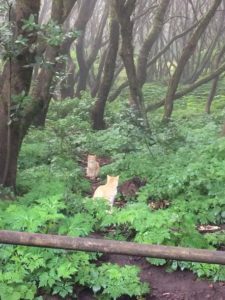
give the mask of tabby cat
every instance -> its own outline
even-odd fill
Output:
[[[109,203],[112,209],[117,192],[117,189],[119,180],[119,176],[115,176],[115,177],[107,175],[107,181],[105,185],[102,185],[97,188],[94,193],[93,198],[104,198],[109,201]]]
[[[89,177],[89,178],[94,180],[98,176],[100,168],[99,164],[96,159],[96,155],[88,155],[87,166],[86,172],[86,176]]]

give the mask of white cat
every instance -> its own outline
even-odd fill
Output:
[[[88,155],[87,167],[86,172],[86,176],[93,180],[98,176],[100,168],[99,164],[96,159],[96,155]]]
[[[94,193],[93,198],[104,198],[109,201],[110,206],[112,207],[114,203],[115,198],[117,194],[117,189],[119,181],[119,176],[115,176],[115,177],[107,175],[107,181],[105,185],[102,185],[97,188]]]

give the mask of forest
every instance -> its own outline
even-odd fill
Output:
[[[225,251],[225,39],[225,0],[0,0],[0,232],[5,230],[73,237],[91,238],[147,244]],[[219,264],[103,253],[0,244],[0,300],[40,300],[80,299],[119,300],[135,299],[140,300],[201,300],[206,299],[225,300],[225,266]]]

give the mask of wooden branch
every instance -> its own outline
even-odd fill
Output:
[[[159,6],[156,13],[154,17],[152,26],[140,49],[137,61],[136,71],[137,75],[137,79],[141,88],[143,88],[142,87],[146,81],[147,75],[147,69],[148,57],[151,50],[154,44],[158,38],[163,28],[165,15],[170,3],[170,0],[161,0],[159,4]]]
[[[225,265],[225,251],[214,251],[202,249],[186,248],[182,247],[166,246],[142,244],[137,243],[89,238],[77,238],[65,236],[33,233],[10,231],[0,230],[0,243],[4,244],[8,244],[29,246],[49,248],[53,248],[69,250],[73,250],[93,252],[107,253],[146,257],[152,257],[168,259],[172,259],[186,261],[210,263]]]
[[[207,83],[208,82],[215,78],[215,77],[220,75],[225,72],[225,64],[224,62],[221,66],[211,73],[196,81],[192,84],[185,86],[181,90],[176,92],[174,96],[173,100],[176,100],[181,98],[187,94],[191,92],[200,86]],[[146,109],[148,110],[146,111],[153,111],[163,106],[165,102],[165,99],[161,100],[161,101],[148,105]]]
[[[205,31],[220,4],[221,4],[222,0],[214,0],[212,5],[210,8],[204,15],[201,19],[198,26],[197,27],[190,37],[182,51],[181,55],[178,61],[177,62],[177,66],[171,78],[166,95],[165,100],[163,120],[167,122],[170,120],[173,110],[173,106],[174,96],[176,92],[185,66],[195,51],[196,48],[199,40],[202,35]]]
[[[151,11],[158,7],[158,3],[157,5],[154,5],[150,7],[145,11],[139,15],[136,16],[132,19],[135,21],[136,21],[147,14]]]
[[[175,36],[166,44],[164,48],[157,53],[148,63],[147,67],[149,68],[150,66],[151,65],[157,61],[159,57],[163,55],[170,47],[173,42],[187,34],[189,32],[197,26],[199,22],[197,22],[189,28],[183,32]]]
[[[156,62],[170,47],[173,42],[187,34],[189,32],[197,26],[199,22],[197,22],[189,28],[188,29],[172,38],[165,47],[161,50],[148,62],[147,67],[148,68]],[[118,88],[116,88],[114,92],[112,92],[108,99],[110,103],[111,102],[114,101],[120,94],[122,90],[128,86],[128,81],[124,81]],[[159,107],[163,105],[164,103],[163,101],[163,104],[159,106]],[[157,106],[156,108],[158,108]]]

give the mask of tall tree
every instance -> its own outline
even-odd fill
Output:
[[[78,52],[77,59],[78,57],[78,61],[79,71],[75,70],[75,65],[70,55],[70,49],[74,39],[68,39],[63,43],[62,48],[62,54],[67,55],[68,59],[66,69],[66,77],[63,81],[61,87],[61,94],[62,98],[74,97],[74,87],[77,82],[76,96],[80,97],[81,91],[87,89],[87,83],[91,68],[95,61],[101,47],[103,38],[103,34],[105,27],[108,15],[108,7],[107,3],[103,6],[99,6],[102,2],[91,1],[82,1],[78,13],[77,18],[73,27],[83,35],[82,40],[77,40],[75,47]],[[103,10],[100,20],[96,20],[96,15],[99,9]],[[86,43],[87,39],[89,42],[89,47],[86,47]],[[96,23],[96,28],[92,28],[94,23]],[[75,18],[72,15],[71,18]],[[87,53],[89,54],[87,58]]]
[[[114,5],[118,20],[120,24],[121,42],[121,47],[120,54],[122,58],[125,68],[128,80],[130,92],[130,102],[132,106],[137,111],[142,114],[143,112],[143,98],[141,90],[137,79],[136,70],[134,59],[133,35],[133,30],[134,22],[131,16],[134,12],[136,4],[136,0],[114,0]]]
[[[213,80],[212,83],[211,88],[206,104],[205,110],[207,114],[210,114],[211,106],[213,100],[216,93],[218,83],[220,74],[219,76],[218,74]],[[225,44],[224,44],[219,53],[216,59],[215,66],[217,68],[218,68],[220,63],[221,63],[221,60],[225,53]]]
[[[133,15],[135,10],[136,4],[136,0],[126,0],[128,1],[120,0],[114,0],[114,5],[118,20],[120,24],[121,42],[121,48],[120,53],[126,72],[128,80],[130,93],[130,102],[131,106],[134,110],[137,115],[137,117],[142,119],[145,126],[151,132],[146,112],[142,91],[140,83],[138,80],[134,58],[133,35],[134,20]]]
[[[33,19],[37,23],[38,14],[40,7],[40,1],[18,0],[13,7],[11,17],[13,23],[14,33],[13,37],[14,41],[21,40],[26,41],[21,48],[15,50],[13,56],[5,62],[0,87],[1,94],[0,95],[0,183],[4,186],[15,187],[16,181],[17,163],[19,152],[23,139],[32,123],[34,118],[41,114],[46,106],[46,101],[49,101],[49,91],[54,72],[51,68],[44,68],[39,72],[35,83],[31,84],[32,73],[35,62],[35,49],[37,38],[37,32],[29,29],[29,26],[24,26],[24,20]],[[52,12],[53,19],[58,23],[66,18],[71,8],[76,2],[76,0],[53,1]],[[58,52],[59,46],[50,45],[46,47],[45,57],[55,65],[55,58]]]
[[[15,49],[5,63],[0,84],[0,184],[7,186],[15,186],[16,177],[17,161],[18,156],[22,140],[25,134],[26,130],[24,125],[24,121],[19,110],[19,101],[25,101],[30,89],[33,67],[35,60],[35,54],[32,48],[34,46],[37,39],[37,32],[33,31],[29,32],[23,26],[23,20],[27,20],[32,16],[34,16],[36,23],[40,7],[40,0],[33,1],[27,0],[18,0],[12,7],[10,14],[10,21],[13,27],[13,41],[15,42],[20,38],[24,39],[27,42],[22,47]]]
[[[44,126],[49,105],[52,95],[50,91],[56,69],[56,60],[57,56],[61,54],[60,51],[61,44],[59,40],[48,45],[47,44],[44,54],[44,59],[48,64],[48,66],[44,65],[38,70],[38,74],[32,87],[31,95],[39,104],[40,109],[39,113],[34,115],[35,125],[40,126]],[[52,5],[51,18],[51,22],[54,22],[56,27],[62,25],[67,18],[72,9],[76,2],[76,0],[66,0],[62,1],[53,1]]]
[[[92,114],[93,124],[93,128],[99,130],[105,128],[104,117],[104,112],[105,106],[111,86],[112,85],[115,68],[119,42],[119,24],[116,15],[115,8],[113,4],[112,0],[110,2],[110,13],[109,36],[109,41],[108,48],[105,60],[103,74],[101,82],[98,91],[97,98]]]
[[[169,83],[166,98],[165,97],[164,115],[163,117],[164,121],[168,121],[170,118],[173,110],[173,106],[174,96],[176,92],[182,73],[187,62],[194,52],[195,50],[200,37],[207,27],[208,25],[222,1],[223,0],[214,0],[213,4],[209,10],[202,18],[198,26],[193,33],[183,50],[174,73]]]
[[[224,63],[214,71],[200,79],[191,84],[187,85],[186,85],[175,93],[173,100],[174,101],[180,99],[184,96],[196,89],[202,85],[214,79],[218,76],[219,76],[225,72],[225,63]],[[147,111],[153,111],[165,105],[165,99],[164,99],[160,101],[149,105],[147,107]]]
[[[157,11],[154,18],[152,26],[148,35],[140,49],[138,57],[137,66],[137,77],[141,88],[146,81],[147,74],[148,60],[148,58],[149,54],[162,29],[164,24],[164,17],[167,9],[170,3],[170,0],[161,0]]]
[[[93,13],[95,5],[96,5],[96,0],[88,0],[88,1],[84,0],[84,2],[86,1],[86,6],[85,23],[83,20],[82,25],[81,34],[76,44],[76,49],[78,65],[79,65],[78,82],[75,95],[76,96],[80,98],[81,94],[81,91],[85,90],[86,88],[88,74],[90,67],[86,59],[85,58],[85,52],[84,54],[85,49],[84,45],[85,39],[85,33],[87,24],[89,20]]]

